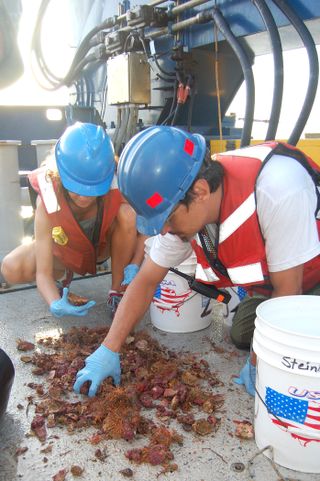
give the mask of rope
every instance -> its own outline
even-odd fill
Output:
[[[214,23],[214,35],[215,39],[214,46],[215,44],[214,50],[215,54],[214,63],[215,76],[215,80],[217,95],[218,120],[219,136],[220,146],[219,151],[222,151],[222,142],[223,138],[222,131],[222,126],[221,105],[221,97],[220,93],[219,76],[219,69],[218,48],[218,30],[216,25]]]

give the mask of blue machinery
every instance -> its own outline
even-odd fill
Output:
[[[72,101],[66,112],[68,123],[80,118],[84,109],[90,110],[91,120],[104,123],[112,134],[117,153],[137,130],[153,124],[177,125],[187,129],[203,133],[208,138],[228,136],[229,130],[225,114],[241,84],[245,81],[246,103],[244,124],[241,134],[241,146],[249,145],[254,114],[255,90],[252,68],[255,56],[264,53],[272,53],[274,61],[274,90],[266,139],[276,138],[283,91],[283,50],[304,46],[309,62],[309,80],[300,114],[292,127],[289,143],[296,145],[313,106],[318,83],[318,58],[315,44],[320,42],[320,2],[312,0],[194,0],[167,2],[152,0],[147,3],[142,1],[88,0],[70,0],[65,4],[72,22],[70,27],[77,41],[77,48],[68,72],[64,78],[59,78],[50,70],[41,47],[42,20],[47,13],[50,0],[42,0],[32,43],[33,55],[40,82],[53,90],[63,85],[70,87]]]

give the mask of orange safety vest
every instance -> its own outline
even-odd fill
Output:
[[[64,241],[60,242],[53,234],[53,255],[60,259],[65,267],[81,275],[88,273],[92,274],[96,274],[96,263],[98,258],[102,255],[106,247],[106,240],[107,232],[111,225],[117,214],[121,203],[125,202],[117,186],[116,178],[115,177],[108,193],[102,197],[103,204],[100,229],[98,241],[96,247],[88,238],[75,218],[63,193],[58,187],[56,182],[46,175],[47,167],[41,167],[29,173],[29,180],[33,189],[40,195],[53,228],[61,228],[64,235]]]
[[[259,173],[268,160],[275,154],[286,155],[294,158],[302,164],[312,176],[316,185],[320,186],[319,177],[320,169],[310,158],[291,145],[275,142],[266,142],[266,143],[216,155],[214,159],[223,165],[225,173],[223,183],[223,196],[220,213],[220,221],[218,233],[217,259],[212,261],[206,254],[203,247],[204,237],[199,233],[191,243],[197,257],[196,279],[202,282],[216,285],[217,287],[244,286],[249,290],[271,295],[272,288],[269,277],[264,241],[261,233],[257,214],[255,192],[255,186]],[[320,255],[304,264],[303,293],[320,283]],[[320,220],[317,219],[318,232],[320,238]],[[320,199],[318,195],[318,211]]]

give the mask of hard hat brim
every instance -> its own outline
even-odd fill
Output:
[[[92,197],[102,196],[106,194],[110,189],[113,177],[113,173],[109,177],[102,182],[98,184],[90,185],[86,185],[79,183],[74,180],[64,177],[62,184],[65,189],[74,193],[78,195]]]
[[[146,218],[138,214],[136,220],[136,225],[137,229],[141,234],[151,236],[159,234],[163,228],[166,221],[175,206],[170,206],[170,208],[154,217],[150,218]]]

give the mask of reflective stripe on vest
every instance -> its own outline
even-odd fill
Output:
[[[255,211],[256,207],[255,196],[253,192],[230,216],[222,222],[219,229],[219,244],[220,244],[236,231]]]
[[[45,170],[39,172],[37,176],[39,188],[41,192],[41,196],[45,205],[46,210],[49,215],[60,210],[60,206],[55,192],[51,178],[46,174]]]
[[[255,193],[253,191],[242,204],[235,209],[220,225],[219,230],[219,245],[223,243],[228,238],[255,213],[256,209]],[[226,268],[229,278],[234,285],[248,284],[260,282],[264,281],[262,264],[259,262],[257,263],[244,265],[230,268]],[[196,270],[196,278],[201,281],[206,282],[218,282],[220,279],[210,266],[202,266],[198,262]],[[218,157],[231,156],[252,157],[252,146],[248,147],[225,152],[214,155],[213,160]],[[254,158],[264,161],[274,147],[274,143],[268,145],[263,145],[255,146],[254,151]],[[196,242],[202,248],[200,240],[196,235]]]
[[[237,267],[231,268],[227,268],[228,274],[231,280],[235,285],[240,284],[246,284],[258,282],[262,282],[264,279],[261,263],[254,263],[256,264],[251,264],[244,266]]]
[[[253,192],[220,226],[219,233],[219,245],[236,231],[255,211],[255,197]],[[264,280],[263,272],[261,263],[255,263],[231,268],[227,268],[228,275],[234,284],[246,284],[260,282]],[[197,263],[196,272],[196,278],[205,282],[216,282],[220,279],[210,267],[204,267]],[[199,246],[202,246],[198,236],[196,236],[196,241]]]
[[[212,267],[208,267],[204,268],[201,264],[197,263],[196,268],[195,275],[196,279],[205,282],[216,282],[220,279],[219,278],[211,268]]]
[[[234,285],[248,284],[265,281],[264,280],[263,272],[261,263],[255,263],[231,268],[227,268],[228,275],[230,279]],[[199,263],[197,263],[195,275],[196,279],[205,283],[212,283],[221,280],[211,267],[204,267]],[[197,244],[201,246],[201,244],[197,237]]]

